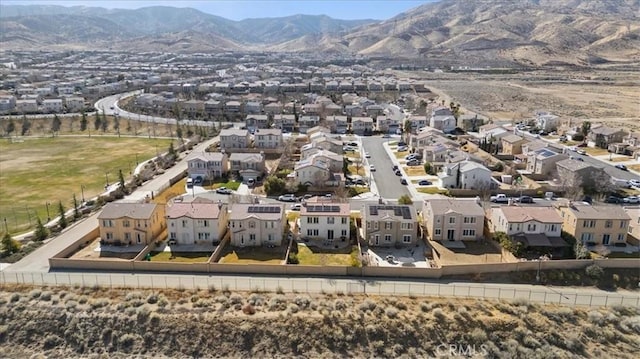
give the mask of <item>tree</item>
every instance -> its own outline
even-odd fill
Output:
[[[47,228],[44,226],[39,217],[37,219],[36,228],[34,233],[35,239],[35,241],[42,241],[47,238],[48,234],[49,234]]]
[[[81,217],[81,215],[79,211],[77,198],[76,197],[75,192],[73,195],[74,217],[74,219],[77,219]]]
[[[80,124],[80,129],[82,132],[86,131],[88,122],[87,119],[85,112],[83,110],[82,115],[82,116]]]
[[[54,134],[58,132],[60,132],[59,131],[61,127],[61,122],[60,118],[56,115],[54,115],[51,126],[51,130]]]
[[[180,139],[181,143],[184,143],[183,136],[183,132],[182,127],[178,124],[177,123],[176,132],[176,136]]]
[[[5,257],[17,252],[20,248],[20,243],[12,238],[10,234],[9,233],[5,233],[1,240],[2,248],[2,252],[1,250],[2,256],[4,256]]]
[[[62,229],[66,228],[68,224],[67,221],[65,214],[65,210],[63,206],[61,201],[59,201],[58,208],[58,210],[60,218],[58,222],[59,225],[61,229]]]
[[[407,134],[411,132],[411,122],[408,118],[404,123],[404,128],[403,130],[405,134]]]
[[[5,128],[7,135],[11,135],[15,130],[15,124],[13,120],[12,118],[8,123],[6,129]]]
[[[516,257],[519,256],[523,248],[523,244],[518,241],[514,241],[504,232],[496,232],[494,235],[494,239],[500,243],[501,247],[515,255]]]
[[[97,111],[95,112],[94,127],[94,128],[96,131],[100,129],[101,127],[101,123],[102,121]]]
[[[413,202],[410,196],[406,195],[404,195],[398,198],[398,204],[406,205],[413,204]]]
[[[168,150],[168,154],[171,160],[175,160],[178,156],[177,157],[177,153],[173,145],[173,143],[172,141],[169,145]]]
[[[125,181],[123,173],[121,169],[119,169],[118,175],[119,181],[119,185],[121,189],[124,189],[125,187]]]
[[[426,173],[428,174],[432,174],[432,172],[431,172],[433,168],[432,167],[431,163],[429,162],[425,162],[424,166],[423,166]]]
[[[24,115],[22,121],[21,135],[24,136],[28,133],[31,127],[31,123],[26,116],[27,115]]]
[[[267,195],[278,195],[284,193],[286,189],[286,182],[283,180],[275,176],[270,176],[265,179],[264,188]]]
[[[585,137],[589,134],[591,127],[591,123],[588,121],[584,121],[583,123],[582,121],[581,132]]]
[[[101,123],[101,127],[103,134],[108,128],[108,118],[107,120],[106,116],[107,115],[103,116]]]

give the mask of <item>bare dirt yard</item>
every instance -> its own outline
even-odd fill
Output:
[[[206,290],[144,290],[93,288],[42,288],[7,286],[0,288],[0,358],[46,357],[51,358],[156,358],[160,357],[291,358],[407,358],[450,357],[449,344],[465,345],[464,350],[474,348],[477,357],[506,358],[635,358],[639,349],[640,331],[639,310],[631,307],[591,308],[533,304],[525,300],[507,302],[425,297],[374,297],[339,295],[230,292],[213,287]]]

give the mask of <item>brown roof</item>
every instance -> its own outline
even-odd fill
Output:
[[[562,209],[572,212],[577,219],[618,219],[622,220],[631,218],[629,216],[622,207],[618,206],[594,205],[596,206],[588,205],[578,204],[574,204],[571,206]]]
[[[127,217],[133,219],[149,219],[159,205],[154,203],[112,203],[105,205],[97,219],[111,219]]]
[[[433,213],[436,214],[443,214],[449,211],[466,215],[484,216],[485,214],[482,208],[475,199],[442,198],[440,199],[426,199],[424,202],[426,206],[430,206]]]
[[[190,203],[175,203],[167,207],[166,216],[171,219],[183,217],[187,217],[195,219],[215,219],[219,218],[221,208],[220,208],[218,204],[212,203],[204,203],[192,202]]]
[[[502,211],[506,220],[511,223],[520,223],[534,220],[543,223],[562,223],[563,220],[555,209],[551,207],[531,207],[509,206],[502,206],[493,210],[497,210]]]
[[[523,137],[511,134],[503,137],[502,136],[502,141],[504,141],[510,143],[515,143],[520,141],[525,140]]]

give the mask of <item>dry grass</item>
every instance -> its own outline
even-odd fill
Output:
[[[212,253],[188,252],[170,252],[164,251],[162,252],[151,252],[151,261],[173,262],[194,263],[198,263],[207,262],[211,256]]]
[[[252,247],[244,248],[232,248],[229,245],[223,252],[219,260],[219,263],[230,264],[261,264],[280,265],[285,258],[286,251],[286,247],[283,246],[275,248]]]
[[[623,156],[621,157],[614,157],[609,161],[614,162],[625,162],[634,159],[628,156]]]
[[[173,198],[186,193],[186,178],[177,182],[172,186],[167,189],[161,193],[155,196],[153,202],[159,204],[166,204]]]
[[[464,249],[450,249],[445,247],[438,242],[433,241],[429,241],[429,244],[437,251],[440,256],[440,263],[444,265],[467,264],[496,263],[502,263],[503,261],[500,250],[489,243],[465,242],[466,248]]]
[[[430,194],[447,194],[448,192],[448,190],[447,189],[443,189],[436,187],[432,187],[434,186],[430,187],[423,187],[417,188],[417,191],[421,193]]]
[[[409,151],[404,151],[402,152],[395,152],[394,154],[397,159],[404,159],[409,153]]]
[[[304,245],[297,245],[298,250],[297,257],[301,265],[314,265],[337,266],[352,266],[354,257],[354,254],[357,259],[358,251],[357,246],[349,247],[339,250],[325,250],[315,247],[311,247]]]
[[[435,348],[444,343],[456,343],[485,348],[488,357],[538,358],[552,352],[554,357],[596,357],[635,358],[640,332],[637,308],[618,306],[594,309],[532,304],[526,300],[504,301],[417,297],[367,297],[340,293],[327,295],[253,292],[232,292],[213,287],[208,290],[144,290],[93,288],[57,288],[5,287],[0,292],[0,315],[3,319],[0,357],[29,357],[46,352],[48,356],[69,358],[102,357],[107,351],[110,357],[185,357],[189,356],[212,357],[222,352],[228,357],[295,357],[313,352],[313,357],[433,357]],[[252,333],[249,341],[238,341],[248,331]],[[208,335],[211,331],[225,335]]]
[[[364,165],[357,166],[353,165],[349,165],[348,168],[349,173],[353,175],[356,175],[365,176],[365,170]]]
[[[636,171],[640,172],[640,164],[636,164],[638,165],[628,165],[627,167],[629,170]]]
[[[608,150],[606,149],[598,148],[586,147],[582,149],[584,149],[586,153],[592,156],[600,156],[609,154]]]
[[[118,181],[118,174],[121,169],[124,176],[129,178],[129,172],[136,167],[136,155],[139,162],[155,156],[157,150],[165,151],[171,140],[150,140],[145,138],[83,137],[55,137],[57,138],[28,139],[20,143],[0,142],[0,218],[6,218],[11,233],[26,230],[35,224],[36,217],[47,220],[47,202],[51,204],[49,207],[50,217],[56,217],[58,201],[62,201],[65,208],[69,209],[72,205],[72,199],[74,192],[77,200],[81,201],[83,185],[85,200],[103,192],[107,176],[110,184]]]
[[[425,171],[423,166],[410,166],[406,167],[403,167],[403,169],[408,176],[425,176],[427,175]]]

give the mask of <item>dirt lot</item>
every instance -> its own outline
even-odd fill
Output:
[[[504,263],[500,250],[488,243],[484,244],[475,242],[465,242],[466,249],[453,249],[447,248],[438,242],[433,241],[429,241],[429,244],[440,254],[440,264],[444,265],[467,264],[494,263]]]
[[[38,288],[13,286],[0,288],[0,357],[7,358],[189,358],[193,357],[258,358],[422,358],[448,357],[448,343],[461,343],[483,353],[474,357],[509,358],[564,358],[583,357],[624,359],[636,357],[640,338],[637,308],[614,306],[610,308],[576,308],[552,305],[537,305],[524,300],[509,302],[446,298],[421,298],[269,293],[233,293],[213,288],[198,291],[110,289],[106,288]]]
[[[79,259],[98,260],[102,259],[115,260],[121,260],[125,261],[130,260],[136,257],[139,253],[139,251],[123,253],[100,251],[95,251],[100,245],[100,239],[98,238],[92,242],[92,243],[73,254],[70,258],[75,259]]]
[[[500,119],[505,120],[531,118],[535,110],[547,110],[564,118],[582,120],[587,119],[594,123],[605,123],[611,126],[636,130],[640,130],[640,88],[636,85],[640,79],[640,74],[633,72],[597,71],[573,72],[560,71],[532,72],[508,75],[486,75],[474,73],[458,74],[435,74],[423,72],[402,73],[429,79],[427,86],[440,97],[437,101],[445,100],[447,106],[451,100],[462,105],[463,113],[477,113],[492,119]]]

